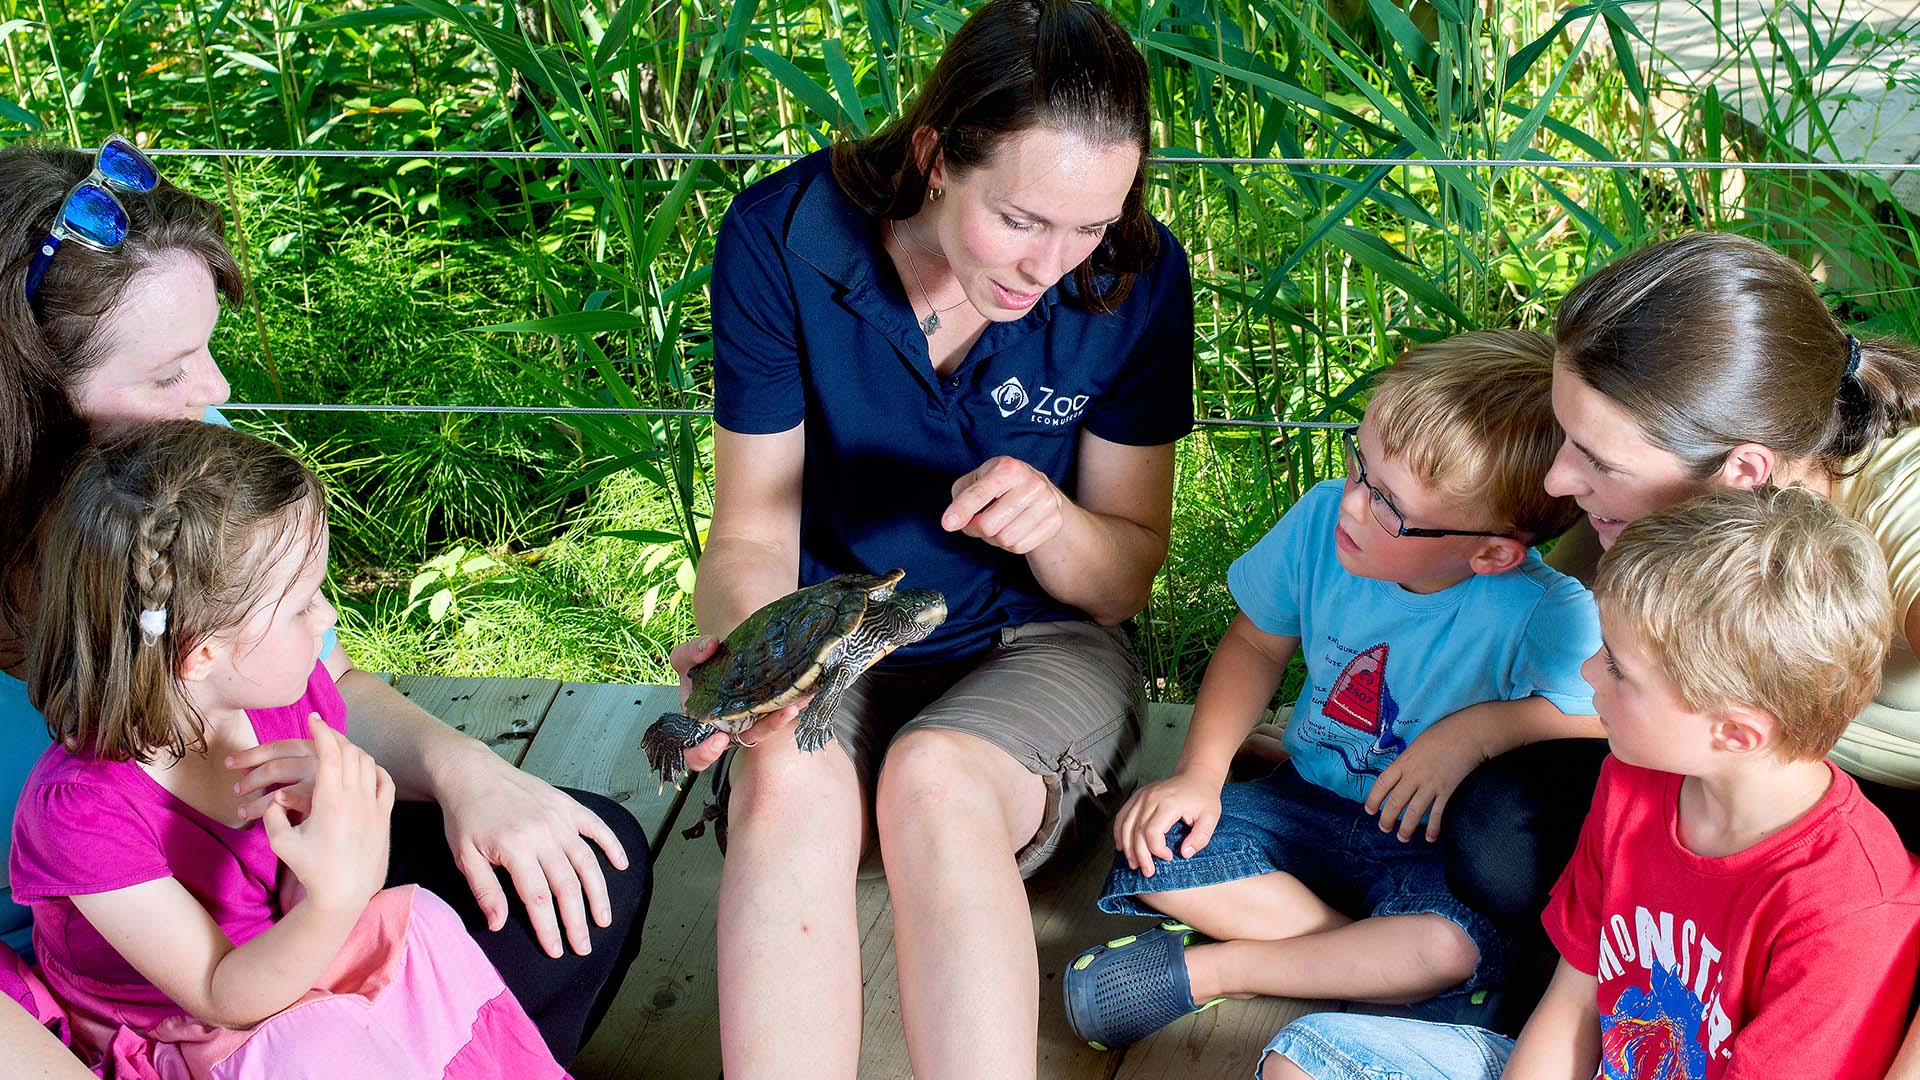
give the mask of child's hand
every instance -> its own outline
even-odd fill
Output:
[[[1422,732],[1378,777],[1364,802],[1368,814],[1379,813],[1381,831],[1397,831],[1400,841],[1411,841],[1424,814],[1427,821],[1425,836],[1431,842],[1439,837],[1443,812],[1449,797],[1470,772],[1490,756],[1468,726],[1445,717]]]
[[[372,758],[315,716],[310,718],[315,764],[310,813],[300,825],[291,825],[287,808],[275,800],[262,814],[272,849],[306,888],[308,900],[326,910],[359,912],[383,885],[387,871],[389,818],[395,793],[391,778]]]
[[[266,743],[228,756],[225,762],[228,769],[241,774],[233,789],[241,799],[240,814],[245,819],[261,819],[269,805],[277,803],[293,814],[304,815],[310,813],[316,762],[314,741],[307,739],[285,739]],[[320,719],[319,713],[310,713],[309,725]]]
[[[1148,878],[1154,874],[1154,859],[1170,860],[1174,857],[1166,842],[1166,835],[1176,822],[1185,822],[1191,829],[1181,843],[1180,858],[1188,858],[1205,848],[1221,816],[1221,783],[1188,773],[1179,773],[1141,788],[1125,804],[1116,819],[1114,829],[1116,849],[1124,855],[1132,868]]]

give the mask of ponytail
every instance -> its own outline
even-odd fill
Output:
[[[1557,309],[1555,329],[1558,361],[1572,374],[1622,408],[1649,441],[1678,456],[1696,480],[1717,473],[1733,449],[1748,442],[1769,447],[1784,460],[1814,462],[1836,478],[1855,468],[1855,459],[1920,415],[1920,354],[1907,344],[1883,336],[1857,342],[1842,329],[1799,264],[1753,240],[1725,233],[1693,232],[1614,260],[1579,283]]]
[[[1815,454],[1837,478],[1856,470],[1845,465],[1882,440],[1892,436],[1920,417],[1920,351],[1893,337],[1849,338],[1852,348],[1858,349],[1858,364],[1840,379],[1830,431]]]

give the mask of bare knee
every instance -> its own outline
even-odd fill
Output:
[[[888,748],[877,782],[875,812],[880,821],[902,821],[925,814],[937,814],[950,808],[955,799],[970,801],[976,800],[967,775],[964,747],[957,741],[967,737],[955,732],[940,730],[924,730],[907,733]]]
[[[1278,1053],[1269,1051],[1263,1055],[1256,1074],[1262,1080],[1316,1080],[1312,1076],[1286,1057]]]
[[[815,854],[857,860],[864,830],[864,799],[850,761],[835,748],[803,755],[790,745],[771,743],[738,756],[730,780],[731,789],[726,810],[730,853],[743,844],[751,847],[756,837],[771,837],[789,853],[817,845]]]
[[[1464,982],[1471,977],[1479,960],[1479,949],[1459,925],[1437,915],[1422,917],[1427,926],[1421,937],[1418,953],[1421,962],[1430,971],[1453,982]]]
[[[882,766],[875,795],[875,817],[883,846],[921,843],[949,833],[978,836],[983,830],[1017,848],[1039,828],[1045,785],[1002,750],[985,741],[962,732],[940,729],[921,729],[903,735],[889,748]]]

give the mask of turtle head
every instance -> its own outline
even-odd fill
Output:
[[[943,623],[948,613],[944,596],[934,589],[898,589],[890,603],[900,617],[896,625],[897,644],[906,644],[924,639]]]

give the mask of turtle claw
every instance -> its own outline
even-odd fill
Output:
[[[829,725],[823,723],[816,726],[801,725],[795,728],[795,739],[798,750],[812,752],[822,749],[834,737],[832,729]]]
[[[687,715],[669,713],[661,716],[643,735],[642,748],[652,768],[660,775],[663,785],[671,784],[677,789],[688,773],[685,761],[685,751],[705,741],[720,730],[715,725],[698,721]]]

